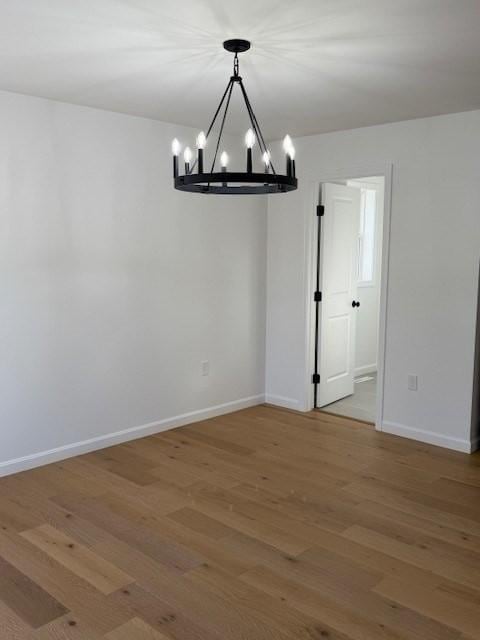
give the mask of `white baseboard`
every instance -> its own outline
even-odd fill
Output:
[[[377,365],[378,364],[375,363],[371,364],[365,365],[358,367],[355,368],[354,373],[355,377],[368,374],[375,373],[377,372]]]
[[[244,398],[230,402],[187,413],[161,420],[73,443],[6,461],[0,462],[0,477],[16,473],[71,457],[79,455],[157,433],[239,410],[264,403],[266,397],[262,394]]]
[[[275,405],[277,406],[294,410],[299,410],[299,401],[295,399],[278,395],[270,394],[265,394],[265,402],[269,404]]]
[[[383,421],[382,426],[382,432],[400,436],[426,443],[446,448],[465,453],[471,453],[474,449],[475,445],[474,441],[456,438],[439,434],[429,431],[408,426],[393,422]]]

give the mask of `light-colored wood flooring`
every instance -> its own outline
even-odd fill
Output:
[[[0,640],[167,640],[397,640],[447,640],[480,638],[480,458],[452,452],[375,432],[373,428],[323,413],[299,414],[270,407],[257,407],[12,476],[0,480]]]

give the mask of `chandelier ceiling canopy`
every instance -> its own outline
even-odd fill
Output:
[[[175,138],[172,143],[174,187],[179,190],[197,193],[226,194],[263,194],[284,193],[297,189],[297,179],[295,173],[295,150],[290,136],[285,136],[283,145],[285,156],[286,174],[280,174],[275,171],[271,156],[245,88],[242,78],[239,74],[239,65],[238,54],[247,51],[251,45],[249,41],[240,39],[231,39],[222,43],[225,49],[234,54],[233,74],[230,78],[208,129],[206,133],[200,132],[196,139],[197,155],[193,162],[193,154],[190,148],[186,147],[183,154],[184,164],[184,174],[179,173],[179,157],[181,150],[181,143]],[[235,86],[239,87],[246,109],[251,126],[245,134],[246,156],[246,170],[242,172],[234,172],[228,171],[229,158],[227,152],[222,150],[218,158],[223,132],[232,94]],[[206,169],[207,162],[206,151],[215,124],[218,118],[220,123],[218,136],[210,148],[212,154],[210,168]],[[263,165],[263,172],[254,171],[253,150],[257,141]],[[220,168],[216,165],[219,158]]]

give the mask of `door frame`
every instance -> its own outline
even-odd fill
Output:
[[[322,183],[356,179],[372,176],[382,176],[384,180],[384,200],[382,242],[379,329],[378,342],[378,361],[375,429],[382,432],[384,407],[385,367],[386,339],[388,324],[388,306],[390,247],[391,211],[393,162],[357,165],[335,169],[321,174],[318,179],[309,183],[310,196],[306,200],[308,209],[305,213],[307,223],[305,227],[305,246],[307,250],[305,255],[304,286],[306,305],[306,339],[305,386],[306,391],[305,406],[307,412],[314,409],[314,385],[312,381],[315,359],[315,309],[314,294],[316,287],[317,244],[317,226],[321,222],[316,212],[321,196],[321,187]],[[322,328],[319,322],[319,333]]]

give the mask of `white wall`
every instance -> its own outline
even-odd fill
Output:
[[[172,188],[170,143],[174,135],[193,144],[196,132],[149,120],[0,92],[0,474],[8,472],[204,416],[225,411],[263,400],[265,336],[265,266],[266,216],[264,200],[253,197],[227,198],[180,193]],[[210,360],[211,376],[201,377],[201,360]],[[137,432],[110,434],[155,423]]]
[[[356,316],[355,368],[355,375],[357,376],[377,371],[380,300],[382,241],[382,230],[384,195],[383,178],[377,178],[373,177],[369,183],[367,178],[360,181],[347,181],[347,185],[359,188],[365,186],[376,191],[375,240],[375,257],[373,282],[366,284],[358,284],[357,299],[360,303]]]
[[[377,371],[379,319],[380,285],[378,279],[375,284],[358,287],[357,299],[360,303],[356,317],[355,367],[355,376],[373,373]]]
[[[266,394],[272,398],[282,398],[287,406],[304,409],[309,406],[308,302],[311,292],[307,286],[307,270],[311,268],[309,253],[312,243],[310,222],[319,181],[335,174],[349,176],[358,168],[358,177],[376,172],[379,165],[393,164],[391,235],[383,430],[462,450],[470,450],[473,370],[480,245],[480,112],[476,111],[302,138],[297,140],[297,171],[301,187],[283,198],[270,197],[268,217]],[[407,391],[407,377],[409,373],[418,375],[418,392]]]
[[[462,449],[470,447],[473,352],[480,245],[480,154],[480,111],[298,139],[299,191],[269,198],[268,230],[267,367],[265,379],[265,201],[254,197],[230,198],[188,195],[172,190],[169,145],[174,134],[193,143],[195,132],[154,121],[0,92],[0,474],[9,472],[185,422],[262,401],[266,379],[267,400],[304,410],[308,405],[308,304],[306,270],[310,268],[310,220],[319,180],[341,170],[393,162],[393,196],[384,429]],[[406,373],[419,374],[418,393],[406,390]],[[208,358],[212,375],[202,377],[199,363]]]

